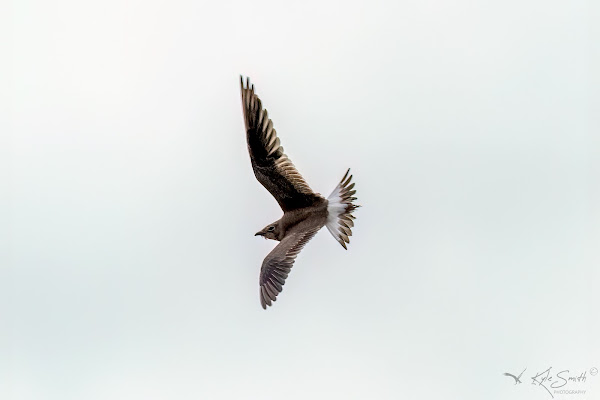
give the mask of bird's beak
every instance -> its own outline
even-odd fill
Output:
[[[258,232],[253,236],[261,236],[264,234],[262,232]]]

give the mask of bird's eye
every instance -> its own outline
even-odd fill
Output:
[[[271,226],[268,228],[268,232],[273,232],[275,230],[275,226]]]

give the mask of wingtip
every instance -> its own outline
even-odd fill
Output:
[[[259,290],[259,295],[262,308],[265,310],[267,309],[267,306],[264,291],[263,287],[261,286]]]
[[[272,306],[272,303],[276,300],[276,296],[272,296],[275,298],[271,300],[271,297],[267,290],[267,289],[266,285],[261,285],[260,288],[260,296],[262,308],[266,310],[267,305],[268,306]]]
[[[251,90],[253,85],[251,85],[249,76],[244,77],[244,75],[240,74],[240,81],[242,89],[246,89]],[[245,87],[244,85],[245,82]]]

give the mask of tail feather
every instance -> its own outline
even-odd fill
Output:
[[[355,218],[351,213],[360,206],[353,203],[356,198],[352,196],[357,192],[353,189],[355,184],[351,183],[352,175],[348,176],[351,169],[348,169],[346,173],[340,182],[328,197],[328,216],[326,226],[329,231],[338,242],[347,250],[346,243],[349,243],[349,238],[352,234],[351,228],[355,225],[353,221]]]

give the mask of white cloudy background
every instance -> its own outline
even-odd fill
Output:
[[[549,367],[587,373],[588,398],[600,395],[600,375],[592,378],[588,369],[599,366],[600,188],[598,5],[591,1],[402,1],[398,2],[132,1],[21,0],[2,5],[2,102],[0,142],[0,396],[3,400],[48,399],[550,399],[542,387],[532,386],[530,376]],[[252,234],[281,215],[277,204],[253,177],[246,148],[239,93],[239,74],[250,75],[288,154],[315,191],[328,195],[348,167],[352,167],[361,205],[349,250],[345,252],[324,229],[301,253],[279,300],[266,312],[259,307],[257,279],[262,259],[274,245]],[[518,373],[527,366],[521,386],[501,373]]]

